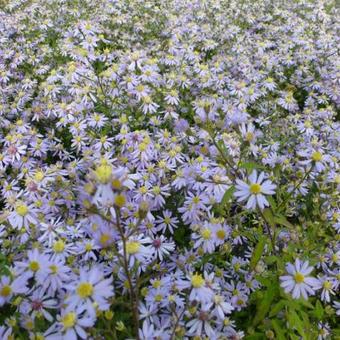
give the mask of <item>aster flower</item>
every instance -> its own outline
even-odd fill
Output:
[[[14,228],[21,228],[23,227],[28,228],[30,223],[34,223],[33,224],[37,223],[35,216],[36,209],[31,205],[28,205],[24,202],[17,201],[16,206],[15,205],[15,210],[11,212],[8,218],[9,221]]]
[[[12,298],[14,294],[24,294],[28,292],[29,290],[27,286],[27,279],[25,278],[18,278],[12,281],[11,280],[8,276],[1,276],[0,279],[0,306],[2,306],[7,303],[9,303]]]
[[[247,183],[238,179],[236,181],[236,190],[234,194],[237,198],[237,201],[240,202],[247,200],[246,209],[255,209],[258,205],[262,210],[266,206],[270,206],[264,195],[271,195],[275,194],[275,191],[276,185],[269,180],[265,180],[265,173],[263,172],[258,176],[256,170],[253,170],[252,174],[250,175]]]
[[[94,302],[99,310],[107,310],[109,307],[108,299],[114,295],[112,283],[112,278],[105,279],[99,267],[95,266],[89,270],[82,268],[80,269],[79,278],[66,286],[69,292],[69,296],[66,298],[65,302],[70,309],[79,308],[79,311],[87,310],[91,316],[95,316]]]
[[[62,310],[61,314],[57,316],[57,322],[52,325],[45,333],[46,334],[45,338],[48,340],[66,339],[69,340],[77,340],[78,336],[82,339],[87,339],[87,334],[85,329],[93,326],[95,322],[95,318],[88,314],[84,313],[79,309],[75,309],[67,308]]]
[[[309,276],[309,274],[313,271],[313,267],[309,266],[308,261],[304,262],[300,262],[297,258],[294,265],[289,262],[286,266],[286,270],[289,275],[285,275],[280,277],[281,282],[281,286],[285,291],[287,293],[291,293],[293,298],[297,299],[302,297],[307,300],[309,295],[314,295],[317,288],[316,287],[319,283],[317,279]]]

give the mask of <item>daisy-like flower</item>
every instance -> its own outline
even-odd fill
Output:
[[[261,172],[259,176],[257,175],[257,171],[253,170],[252,174],[249,177],[248,183],[245,182],[238,179],[236,181],[236,192],[233,194],[238,198],[237,201],[240,202],[247,200],[246,209],[255,209],[258,205],[262,210],[263,208],[270,205],[264,195],[273,195],[275,192],[276,185],[269,180],[264,180],[266,176],[264,172]]]
[[[175,243],[173,242],[167,242],[166,238],[162,235],[160,237],[156,237],[152,239],[151,248],[154,252],[154,256],[160,260],[161,261],[163,261],[163,258],[169,255],[175,248]]]
[[[208,303],[212,300],[214,295],[213,290],[209,287],[207,286],[206,281],[206,273],[204,278],[201,274],[191,274],[190,281],[191,291],[189,297],[191,301],[197,300],[202,302],[203,303]]]
[[[28,281],[24,278],[18,278],[11,282],[10,278],[7,276],[1,276],[0,279],[0,306],[2,306],[10,301],[14,294],[23,294],[28,292],[28,289],[26,285]]]
[[[46,255],[42,254],[36,249],[28,252],[27,256],[28,260],[15,263],[16,268],[20,278],[29,278],[34,277],[39,283],[43,283],[47,275],[47,270],[49,263],[48,257]]]
[[[79,278],[74,282],[67,286],[66,286],[70,292],[69,296],[66,298],[65,302],[71,309],[80,307],[80,310],[87,310],[91,315],[95,315],[94,303],[98,308],[100,310],[107,310],[109,307],[108,299],[114,295],[112,283],[112,278],[105,279],[102,272],[97,265],[88,271],[83,268],[80,269]]]
[[[316,289],[322,289],[321,294],[321,301],[323,301],[330,302],[331,300],[330,293],[331,295],[335,295],[335,294],[334,290],[336,285],[335,279],[331,277],[324,276],[319,278],[318,278],[317,282],[314,287]]]
[[[211,304],[207,304],[203,305],[195,318],[188,322],[187,326],[188,330],[188,335],[193,336],[195,335],[198,336],[205,334],[210,339],[214,339],[218,338],[213,328],[211,323],[212,321],[212,316],[210,310],[212,304],[210,303]]]
[[[150,238],[146,237],[146,238],[145,238],[141,236],[137,237],[132,237],[127,241],[125,246],[126,252],[129,258],[129,265],[132,267],[135,263],[135,261],[138,261],[142,263],[147,263],[150,258],[152,254],[151,248],[150,248],[149,244],[152,242]],[[120,252],[123,256],[124,254],[123,243],[121,241],[120,246]]]
[[[28,205],[24,202],[18,202],[16,203],[14,211],[12,211],[8,217],[8,219],[10,223],[14,228],[18,228],[19,229],[23,227],[28,228],[28,227],[30,223],[34,224],[38,223],[37,222],[35,215],[35,208],[30,205]]]
[[[78,336],[82,339],[87,339],[88,336],[84,328],[88,328],[93,326],[95,322],[95,316],[84,313],[80,308],[74,309],[69,307],[64,310],[62,310],[60,315],[57,316],[57,322],[52,325],[46,332],[46,340],[77,340]]]
[[[296,258],[294,265],[289,262],[286,266],[286,270],[289,275],[285,275],[280,277],[281,282],[281,286],[286,293],[291,293],[293,298],[296,299],[300,298],[302,296],[306,300],[308,299],[308,295],[314,295],[316,288],[319,284],[318,280],[308,275],[313,271],[313,267],[309,266],[309,261],[303,262]]]

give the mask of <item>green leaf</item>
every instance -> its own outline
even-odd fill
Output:
[[[238,167],[243,168],[247,170],[260,169],[265,170],[265,167],[262,165],[258,164],[254,162],[242,162],[242,163],[238,165],[240,166]]]
[[[269,285],[262,298],[258,300],[257,305],[256,313],[254,318],[253,321],[253,326],[259,325],[258,324],[262,321],[263,321],[271,307],[273,301],[275,297],[278,290],[277,284],[273,283],[272,285]]]
[[[270,313],[269,312],[269,317],[272,317],[277,315],[286,305],[286,301],[284,300],[280,300],[279,302],[272,307]]]
[[[285,330],[284,325],[280,325],[282,324],[276,319],[274,319],[270,321],[275,332],[276,338],[278,340],[286,340],[287,338],[285,334]]]
[[[250,269],[253,270],[256,266],[262,255],[266,244],[267,239],[266,238],[262,236],[263,237],[260,237],[259,241],[256,246],[253,252],[252,257],[250,261]]]
[[[314,311],[314,314],[317,319],[322,319],[322,318],[324,314],[324,310],[322,305],[320,301],[318,300],[317,300]]]
[[[275,228],[276,223],[275,222],[274,216],[271,209],[269,208],[265,208],[263,211],[263,215],[265,219],[266,222],[273,228]]]
[[[287,317],[289,324],[292,329],[296,329],[300,336],[302,336],[305,340],[306,336],[304,328],[304,323],[300,318],[296,311],[292,309],[291,308],[287,314]]]
[[[293,228],[295,227],[282,215],[278,215],[274,216],[274,222],[281,225],[286,226],[288,228],[294,229]]]
[[[222,199],[220,204],[221,204],[222,207],[228,202],[230,198],[232,198],[234,191],[235,193],[235,188],[236,187],[232,186],[227,189]]]
[[[267,196],[266,198],[268,201],[270,205],[274,212],[276,211],[277,207],[277,205],[273,197],[271,196]]]

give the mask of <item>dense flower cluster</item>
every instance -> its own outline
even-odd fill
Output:
[[[165,1],[75,0],[0,0],[0,339],[13,339],[20,335],[33,340],[50,339],[240,339],[246,335],[251,339],[328,339],[335,331],[336,319],[340,314],[340,303],[336,296],[340,282],[340,242],[339,94],[338,15],[334,1],[262,1],[174,0]]]

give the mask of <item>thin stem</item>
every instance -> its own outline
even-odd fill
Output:
[[[139,340],[139,323],[138,300],[138,296],[137,292],[135,292],[132,280],[129,269],[128,261],[127,260],[128,256],[126,248],[126,239],[120,221],[120,213],[119,209],[115,209],[116,211],[116,219],[117,223],[116,224],[117,228],[122,240],[123,244],[123,255],[124,253],[123,260],[123,265],[126,276],[129,284],[130,298],[132,310],[134,324],[135,332],[136,339]]]

